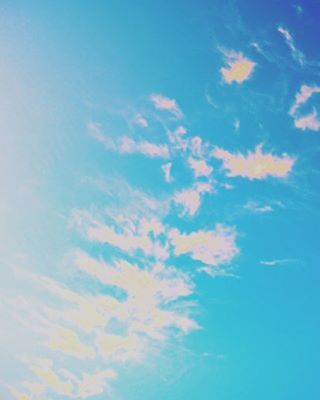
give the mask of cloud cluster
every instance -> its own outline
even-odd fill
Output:
[[[264,153],[262,149],[262,145],[258,145],[254,152],[250,152],[246,155],[239,153],[232,153],[220,148],[216,148],[212,153],[212,156],[222,161],[224,168],[228,171],[227,175],[231,177],[236,177],[238,176],[252,180],[256,179],[259,180],[264,179],[270,176],[271,177],[283,178],[287,177],[293,166],[295,161],[294,159],[286,154],[279,156],[274,155],[270,153]]]
[[[22,279],[29,279],[40,293],[37,299],[14,298],[15,306],[22,315],[18,317],[34,334],[40,349],[47,356],[28,362],[31,379],[19,385],[19,390],[10,388],[12,394],[18,399],[41,399],[51,393],[68,398],[86,398],[104,393],[109,387],[109,382],[117,378],[117,366],[124,362],[142,360],[156,347],[164,347],[167,342],[199,328],[193,314],[194,302],[189,301],[194,292],[193,274],[204,271],[211,275],[225,275],[240,251],[237,242],[237,229],[224,223],[206,221],[204,226],[187,225],[190,221],[197,223],[203,198],[211,195],[220,187],[232,188],[225,181],[216,186],[216,169],[211,164],[221,161],[227,176],[261,180],[269,177],[286,178],[293,168],[294,159],[286,154],[279,156],[262,151],[262,144],[246,154],[233,153],[204,141],[199,135],[190,135],[185,127],[177,124],[183,114],[176,100],[159,94],[152,94],[149,98],[154,108],[151,115],[137,112],[130,122],[146,132],[156,111],[164,129],[160,144],[136,136],[136,132],[118,137],[104,134],[100,123],[90,122],[87,126],[89,133],[107,149],[123,155],[134,154],[160,159],[158,169],[162,171],[164,178],[163,186],[169,188],[164,198],[150,195],[132,187],[124,180],[94,183],[103,193],[105,205],[101,207],[77,209],[73,211],[70,226],[82,234],[82,244],[67,257],[68,274],[60,280],[30,273],[22,274]],[[240,53],[225,52],[228,67],[220,68],[225,83],[241,83],[251,77],[255,64]],[[290,112],[295,116],[299,108],[318,88],[302,87]],[[254,212],[271,212],[271,207],[248,203],[245,207]],[[188,171],[181,185],[175,167],[177,163]],[[181,271],[176,265],[184,259],[193,267],[193,272]],[[297,121],[297,126],[312,125],[314,121]],[[56,362],[56,357],[67,362],[65,368]],[[179,225],[185,217],[186,225]],[[234,129],[240,129],[238,120]]]

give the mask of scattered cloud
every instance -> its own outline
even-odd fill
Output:
[[[302,117],[296,118],[294,120],[295,127],[304,130],[308,129],[311,130],[316,131],[320,130],[320,119],[317,112],[315,108],[313,108],[312,112]]]
[[[251,180],[258,179],[264,179],[270,176],[279,178],[283,178],[287,177],[293,167],[295,161],[294,158],[290,157],[286,154],[282,154],[281,156],[276,156],[270,153],[263,153],[261,144],[256,147],[255,152],[250,152],[246,155],[239,153],[232,153],[217,147],[212,153],[213,157],[222,160],[224,169],[228,170],[227,175],[231,177],[240,176]]]
[[[234,129],[236,133],[238,131],[240,127],[240,123],[239,119],[235,119],[233,123]]]
[[[293,57],[298,63],[302,65],[304,62],[305,58],[303,53],[295,47],[294,40],[291,34],[288,30],[281,26],[279,26],[278,29],[278,31],[282,34],[285,39],[286,44],[288,45],[291,51],[291,53]]]
[[[102,133],[101,125],[97,123],[90,122],[87,126],[90,133],[95,139],[103,144],[108,150],[112,150],[124,154],[141,154],[152,158],[156,157],[163,158],[169,158],[169,147],[165,144],[158,144],[152,143],[148,141],[137,141],[128,136],[122,136],[115,139]]]
[[[308,102],[312,95],[320,93],[320,87],[313,85],[315,86],[302,85],[299,92],[296,94],[295,101],[289,111],[289,115],[293,117],[295,126],[296,128],[304,130],[309,129],[309,130],[318,131],[320,130],[320,119],[316,109],[313,107],[311,112],[305,115],[301,115],[300,110],[303,105]]]
[[[223,51],[226,58],[226,62],[229,67],[222,67],[220,70],[224,80],[227,84],[231,84],[234,82],[241,83],[250,78],[253,72],[254,68],[256,64],[247,58],[241,53],[233,51]]]
[[[202,176],[208,176],[212,174],[213,168],[207,164],[207,162],[203,159],[196,159],[192,157],[189,157],[188,162],[189,165],[193,171],[196,178]]]
[[[171,170],[172,164],[170,161],[169,163],[163,164],[161,167],[161,168],[164,173],[165,181],[169,183],[172,182]]]
[[[73,392],[74,388],[73,384],[69,381],[63,380],[52,370],[52,362],[49,360],[39,360],[37,365],[31,366],[31,369],[40,381],[41,382],[42,390],[43,391],[50,389],[54,392],[62,396],[72,397]]]
[[[271,205],[267,204],[263,204],[263,205],[253,201],[248,201],[244,206],[244,208],[254,213],[269,213],[274,211],[273,207]]]
[[[158,260],[165,260],[168,256],[168,252],[166,246],[162,244],[162,240],[158,237],[164,229],[160,221],[154,217],[150,219],[143,218],[139,219],[131,218],[127,218],[119,216],[114,220],[109,223],[98,220],[92,216],[79,212],[74,215],[78,225],[84,226],[85,234],[88,240],[110,245],[121,250],[125,253],[132,255],[138,251],[142,252],[145,256],[152,257]],[[118,222],[121,222],[120,227]]]
[[[145,141],[138,142],[134,140],[127,136],[124,136],[120,139],[118,149],[120,153],[127,153],[129,154],[138,153],[151,157],[169,158],[169,150],[167,145],[161,144],[162,145],[152,143]]]
[[[173,115],[176,119],[180,119],[184,116],[178,105],[175,99],[171,99],[160,94],[153,94],[149,97],[156,109],[161,110],[167,111]]]
[[[37,380],[36,382],[32,381],[27,381],[23,382],[23,385],[27,390],[30,395],[30,398],[40,398],[37,396],[42,395],[48,391],[49,391],[62,396],[65,398],[80,398],[82,399],[98,395],[104,392],[109,385],[109,381],[116,379],[117,375],[113,369],[109,368],[102,368],[98,371],[82,373],[78,376],[65,369],[60,368],[58,371],[54,369],[53,361],[48,359],[38,359],[30,363],[30,368]],[[25,397],[15,397],[22,400]]]
[[[139,113],[135,115],[132,121],[134,124],[142,128],[147,128],[149,125],[147,119],[141,114]]]
[[[86,398],[99,395],[105,392],[109,385],[109,382],[117,378],[116,372],[112,369],[108,368],[109,369],[102,369],[96,372],[92,373],[83,373],[81,379],[77,379],[78,384],[77,395],[78,398]]]
[[[295,259],[275,259],[273,260],[268,260],[260,261],[261,266],[262,265],[269,266],[276,266],[289,263],[296,262],[298,261]]]
[[[217,224],[214,230],[201,230],[187,234],[180,233],[178,229],[174,229],[170,232],[170,236],[174,251],[177,256],[185,254],[190,254],[191,258],[204,264],[211,267],[216,267],[222,264],[228,263],[238,254],[239,250],[235,242],[236,236],[236,232],[234,229]]]

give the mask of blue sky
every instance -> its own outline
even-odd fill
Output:
[[[318,263],[319,247],[320,56],[318,43],[320,7],[317,1],[283,2],[225,1],[183,1],[161,2],[139,1],[3,1],[0,7],[0,141],[1,147],[0,250],[1,323],[0,330],[0,398],[21,400],[64,399],[218,399],[287,399],[316,398],[320,393],[317,381],[320,295]]]

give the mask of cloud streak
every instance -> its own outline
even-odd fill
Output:
[[[294,40],[290,32],[285,28],[279,25],[278,30],[282,35],[284,38],[286,43],[290,49],[291,51],[292,56],[300,65],[304,64],[305,59],[304,55],[301,51],[297,49],[295,45]]]

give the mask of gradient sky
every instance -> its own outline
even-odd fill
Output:
[[[290,1],[216,0],[132,1],[126,0],[0,1],[0,142],[1,148],[0,247],[0,399],[47,400],[63,399],[168,400],[252,400],[317,399],[320,395],[319,379],[320,295],[319,287],[320,165],[320,3],[316,0]]]

